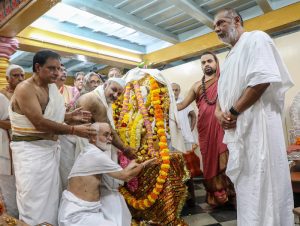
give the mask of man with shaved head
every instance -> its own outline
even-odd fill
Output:
[[[226,57],[218,84],[218,101],[215,114],[225,133],[223,141],[229,149],[229,158],[226,172],[234,184],[237,197],[237,225],[249,225],[253,226],[270,225],[294,226],[293,207],[293,198],[290,175],[283,132],[281,115],[283,110],[285,93],[293,84],[289,74],[272,40],[266,33],[260,31],[244,32],[243,21],[240,15],[233,9],[224,9],[215,14],[214,27],[220,40],[232,48]]]
[[[110,177],[124,181],[128,181],[139,174],[144,167],[152,161],[152,159],[140,164],[133,161],[123,170],[118,164],[111,160],[109,156],[104,153],[111,150],[112,135],[111,126],[107,123],[101,123],[97,122],[91,126],[98,132],[95,138],[90,139],[90,144],[87,145],[77,158],[69,176],[68,188],[63,193],[59,213],[59,226],[90,226],[94,225],[113,226],[131,226],[131,215],[122,195],[117,190],[119,202],[114,202],[114,199],[111,199],[112,194],[103,189]],[[111,205],[105,205],[108,201]],[[120,201],[123,205],[118,205]]]

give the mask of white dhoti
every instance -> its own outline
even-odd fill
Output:
[[[7,175],[11,175],[11,162],[9,150],[9,138],[8,131],[4,129],[0,128],[0,174]],[[0,120],[7,120],[8,118],[8,111],[9,101],[1,92],[0,94],[0,106],[1,104],[0,111]]]
[[[36,141],[25,141],[11,142],[11,146],[13,158],[13,162],[15,171],[17,194],[17,203],[19,211],[19,218],[29,225],[35,225],[40,223],[47,222],[53,225],[57,225],[57,216],[59,201],[59,190],[60,184],[59,169],[60,147],[59,142],[48,140],[40,140]],[[49,100],[43,115],[44,118],[59,123],[63,123],[65,112],[64,101],[55,84],[49,84]],[[10,104],[9,111],[9,117],[11,122],[12,132],[13,135],[21,136],[33,134],[45,134],[45,132],[37,130],[29,119],[25,115],[14,112]]]
[[[64,191],[62,197],[60,209],[58,218],[60,226],[118,226],[105,218],[102,209],[102,205],[100,201],[96,202],[90,202],[82,200],[78,198],[69,191]]]
[[[107,175],[103,175],[102,180],[103,183],[100,190],[101,192],[101,200],[103,207],[103,212],[106,217],[110,220],[114,222],[117,226],[130,226],[131,224],[131,219],[132,217],[130,212],[125,201],[124,197],[119,193],[118,188],[114,189],[109,186],[106,182],[109,181],[111,182],[110,177]]]
[[[87,139],[72,135],[60,135],[59,138],[61,147],[60,158],[60,163],[59,168],[61,180],[62,191],[66,189],[67,187],[68,181],[68,177],[70,173],[75,161],[77,157],[80,153],[84,146],[88,144],[88,140]]]
[[[100,195],[101,204],[101,208],[100,215],[102,218],[102,215],[116,226],[131,226],[131,215],[129,211],[125,201],[122,195],[118,191],[119,183],[115,180],[106,174],[108,173],[121,171],[122,169],[119,165],[112,160],[110,156],[109,156],[94,145],[88,143],[84,148],[77,158],[72,169],[70,174],[68,178],[76,177],[80,176],[101,175],[102,177]],[[66,197],[65,196],[65,191],[62,199],[61,206],[59,212],[59,225],[72,225],[71,218],[63,217],[68,215],[69,204],[64,204]],[[83,208],[78,210],[76,213],[77,214],[83,218],[85,218],[85,216],[89,217],[89,210]],[[83,215],[79,215],[82,213],[77,213],[83,211]],[[92,225],[102,225],[100,224],[89,224]],[[112,187],[115,189],[106,189]],[[82,218],[82,222],[86,221]],[[90,213],[94,215],[94,212]],[[76,223],[75,225],[81,225]],[[84,223],[83,225],[88,225]]]
[[[54,225],[57,225],[57,212],[59,204],[59,187],[60,181],[58,169],[59,165],[59,156],[60,146],[58,142],[45,140],[40,141],[24,142],[25,141],[15,142],[11,142],[11,147],[13,151],[14,166],[15,172],[17,193],[16,197],[19,213],[19,219],[31,225],[35,225],[40,223],[47,222]]]

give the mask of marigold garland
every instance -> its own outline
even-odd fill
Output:
[[[160,94],[165,94],[167,89],[160,88],[156,80],[151,77],[149,78],[150,84],[150,94],[148,95],[146,103],[149,101],[149,95],[150,99],[151,106],[154,110],[152,112],[154,115],[155,124],[155,128],[157,135],[153,135],[152,130],[151,120],[149,116],[145,105],[143,99],[138,81],[134,81],[133,85],[139,110],[141,116],[137,115],[134,122],[132,127],[137,128],[138,124],[141,120],[140,117],[142,116],[143,121],[146,128],[146,136],[148,151],[149,156],[156,156],[160,158],[162,162],[160,168],[159,175],[156,180],[156,184],[150,193],[144,197],[138,200],[129,193],[125,187],[120,187],[120,192],[124,197],[128,204],[134,207],[134,208],[143,210],[150,207],[155,203],[163,189],[164,184],[166,181],[170,167],[170,158],[169,151],[167,143],[164,112],[167,108],[161,103],[161,98]],[[127,84],[125,92],[124,97],[123,107],[119,119],[119,125],[122,125],[122,121],[126,114],[127,107],[129,103],[131,85]],[[138,147],[137,136],[132,130],[130,138],[130,144],[134,147]],[[153,143],[154,136],[158,136],[156,137],[159,138],[159,153],[154,150]],[[140,133],[140,131],[136,133]]]

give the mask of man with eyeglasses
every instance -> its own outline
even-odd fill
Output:
[[[8,110],[9,102],[12,96],[17,85],[24,80],[25,71],[21,66],[17,65],[10,65],[6,71],[6,79],[8,83],[6,87],[0,91],[0,141],[1,139],[0,148],[0,174],[7,175],[13,175],[13,170],[12,163],[11,152],[9,148],[9,131],[11,127],[8,115]]]
[[[237,205],[237,225],[266,226],[290,226],[294,225],[294,217],[292,211],[294,203],[289,169],[282,123],[282,115],[285,97],[285,93],[293,84],[289,74],[270,36],[261,31],[245,32],[242,17],[233,9],[223,9],[215,14],[214,27],[219,39],[226,44],[232,47],[225,60],[218,83],[218,100],[215,115],[225,132],[223,141],[229,149],[229,156],[226,173],[234,184],[236,193]]]

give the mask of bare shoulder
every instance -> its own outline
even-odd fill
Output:
[[[83,95],[78,99],[77,103],[78,107],[83,107],[84,110],[87,110],[91,112],[93,117],[94,121],[103,121],[107,114],[106,109],[104,105],[94,92],[90,92]]]
[[[89,108],[95,104],[96,100],[96,96],[91,92],[84,94],[82,96],[81,95],[77,101],[78,107]]]
[[[197,93],[200,88],[202,84],[202,82],[200,81],[196,81],[198,82],[194,83],[193,88],[192,86],[194,93]]]
[[[17,96],[24,95],[28,96],[29,94],[30,96],[35,94],[36,90],[36,88],[34,84],[32,83],[30,79],[29,78],[27,82],[27,80],[23,82],[19,83],[14,92],[14,94]]]

